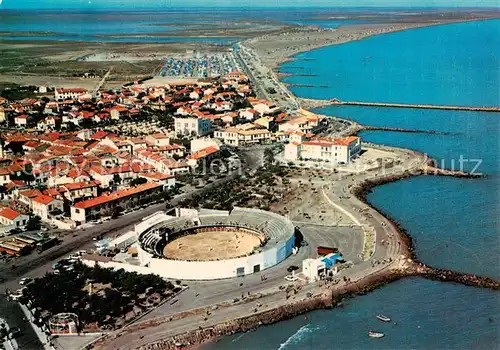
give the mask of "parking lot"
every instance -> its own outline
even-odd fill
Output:
[[[166,57],[162,59],[162,67],[159,75],[163,77],[183,77],[204,78],[225,75],[239,68],[236,62],[233,53],[226,53],[202,54],[199,53],[186,57]]]
[[[322,246],[338,248],[346,261],[351,261],[356,264],[360,262],[359,254],[363,250],[364,236],[362,228],[358,226],[330,226],[298,223],[298,224],[306,242],[311,246],[311,251],[315,252],[318,246]]]

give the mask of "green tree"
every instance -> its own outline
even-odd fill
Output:
[[[131,186],[135,186],[143,184],[147,182],[147,179],[140,177],[133,179],[130,183]]]
[[[269,165],[273,164],[275,161],[274,153],[273,152],[270,148],[266,148],[264,152],[264,158],[265,162]]]
[[[121,184],[122,180],[119,174],[114,174],[113,179],[113,183],[119,185],[117,184]]]

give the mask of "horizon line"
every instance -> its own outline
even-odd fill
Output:
[[[229,6],[211,6],[203,5],[199,6],[195,9],[187,7],[177,6],[160,6],[148,5],[137,7],[103,6],[75,7],[71,6],[67,7],[32,7],[20,8],[4,7],[0,5],[0,10],[18,10],[22,11],[27,10],[114,10],[158,10],[162,9],[167,10],[174,10],[197,11],[201,9],[256,9],[254,10],[263,9],[323,9],[396,9],[407,10],[426,9],[480,9],[485,10],[487,9],[500,11],[500,6],[474,6],[468,5],[428,6],[392,6],[388,5],[372,6],[360,6],[342,5],[332,6],[326,5],[296,6],[290,5],[278,6],[274,5],[244,6],[233,5]]]

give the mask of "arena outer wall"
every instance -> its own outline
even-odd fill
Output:
[[[169,216],[161,211],[146,218],[136,226],[135,231],[138,239],[137,250],[140,264],[136,265],[110,260],[106,261],[82,261],[88,265],[93,265],[97,263],[104,268],[123,269],[127,271],[145,274],[153,273],[168,279],[191,280],[208,280],[232,278],[259,272],[276,265],[283,261],[292,254],[295,243],[294,226],[287,218],[274,213],[255,209],[235,208],[231,213],[236,210],[238,216],[223,211],[211,211],[199,212],[195,210],[184,210],[178,214],[182,218],[188,218],[193,221],[193,227],[197,227],[195,223],[214,217],[218,218],[225,217],[230,221],[240,224],[251,217],[255,220],[263,220],[259,223],[266,225],[269,221],[273,223],[280,229],[270,228],[271,237],[268,243],[257,252],[247,256],[222,260],[196,261],[172,260],[164,258],[156,257],[141,246],[141,235],[153,226],[169,225],[169,223],[179,218],[179,216]]]

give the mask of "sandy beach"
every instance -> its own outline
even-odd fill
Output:
[[[322,29],[311,27],[304,27],[295,29],[285,32],[265,35],[249,39],[243,42],[244,45],[254,50],[259,56],[263,64],[270,68],[275,69],[281,64],[287,61],[292,60],[294,55],[326,46],[340,44],[363,39],[375,35],[428,26],[484,19],[498,18],[500,16],[495,12],[474,17],[464,14],[462,17],[458,16],[448,19],[439,20],[433,17],[428,20],[418,17],[416,22],[409,21],[402,23],[396,23],[394,22],[373,24],[375,23],[345,25],[335,29]]]

